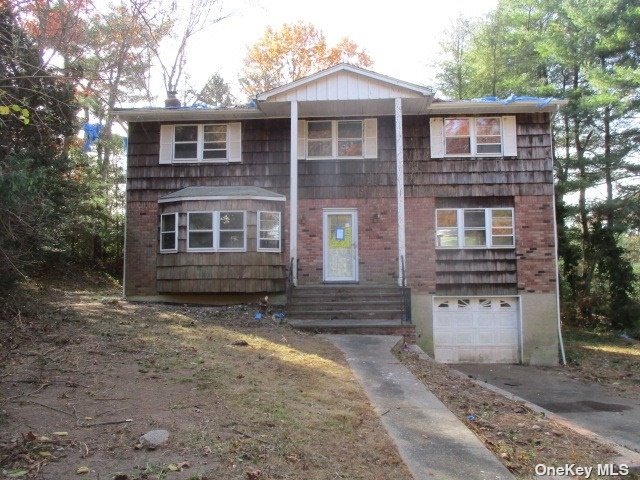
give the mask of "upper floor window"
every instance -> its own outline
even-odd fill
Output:
[[[473,117],[453,116],[449,117],[435,116],[429,118],[430,142],[430,158],[456,157],[518,157],[518,136],[516,116],[512,115],[499,116]]]
[[[206,124],[191,124],[161,125],[160,132],[160,142],[159,163],[218,163],[237,162],[241,161],[241,122]]]
[[[307,158],[314,159],[345,158],[363,158],[364,129],[362,120],[324,120],[320,121],[307,121]]]
[[[463,118],[444,118],[444,138],[445,154],[455,156],[484,155],[502,155],[502,126],[500,117],[465,117]]]
[[[442,248],[511,248],[515,246],[513,208],[466,208],[464,209],[436,209],[436,246]]]
[[[214,124],[212,125],[176,125],[174,133],[174,150],[173,157],[174,161],[200,161],[227,160],[227,124]]]

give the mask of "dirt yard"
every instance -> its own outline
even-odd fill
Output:
[[[520,402],[513,401],[482,387],[452,371],[448,366],[421,359],[414,353],[408,353],[399,349],[396,353],[400,360],[462,421],[466,424],[503,463],[512,472],[519,478],[533,478],[535,464],[558,465],[573,464],[587,466],[594,466],[599,463],[607,463],[617,456],[613,450],[584,437],[530,409]]]
[[[640,341],[622,338],[609,334],[578,331],[574,329],[569,329],[564,332],[568,365],[562,372],[570,377],[592,382],[601,383],[619,394],[632,398],[640,398]]]
[[[407,480],[411,477],[338,350],[314,336],[298,333],[270,319],[254,321],[255,307],[197,307],[133,304],[121,301],[115,285],[89,278],[79,278],[64,288],[45,288],[34,283],[26,284],[19,295],[4,299],[4,316],[0,333],[0,477],[60,480],[87,478],[104,480],[165,479],[390,479]],[[170,431],[169,442],[152,451],[139,444],[139,437],[154,428]]]

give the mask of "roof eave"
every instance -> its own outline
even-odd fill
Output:
[[[567,105],[568,101],[564,100],[555,99],[543,105],[536,101],[504,103],[498,102],[475,102],[471,101],[449,102],[435,102],[431,104],[428,110],[428,114],[450,114],[467,113],[472,114],[477,113],[481,114],[486,113],[530,113],[543,112],[552,113],[556,112],[561,108]]]
[[[235,120],[264,118],[265,114],[257,108],[237,109],[182,109],[163,108],[151,109],[144,109],[135,108],[131,109],[112,109],[112,115],[120,120],[129,122],[152,121],[190,121],[216,119],[221,120]]]

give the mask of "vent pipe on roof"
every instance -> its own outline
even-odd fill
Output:
[[[177,91],[167,91],[167,97],[165,100],[165,108],[179,108],[181,105],[180,101],[177,97]]]

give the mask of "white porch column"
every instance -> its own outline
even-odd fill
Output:
[[[404,190],[404,175],[403,152],[403,136],[402,113],[402,98],[395,98],[395,123],[396,145],[396,177],[397,189],[398,245],[398,285],[402,286],[404,280],[403,275],[403,261],[406,269],[405,223]]]
[[[289,200],[290,220],[289,224],[290,232],[290,240],[289,245],[290,253],[289,266],[293,268],[292,275],[293,284],[297,286],[297,239],[298,217],[298,121],[298,104],[294,99],[291,103],[290,121],[291,125],[290,129],[291,133],[290,154],[290,196]]]

